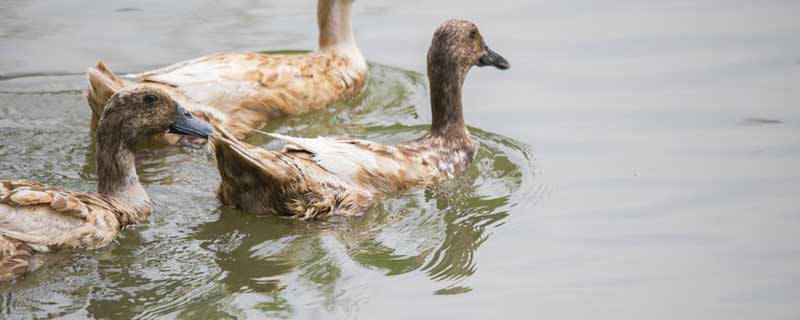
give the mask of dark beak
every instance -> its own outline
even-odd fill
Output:
[[[493,66],[501,70],[505,70],[510,68],[510,64],[502,56],[495,52],[490,49],[484,43],[484,53],[482,57],[481,57],[476,65],[480,67],[489,66]]]
[[[179,105],[177,105],[178,118],[175,123],[170,126],[168,132],[178,134],[201,137],[205,139],[214,132],[208,123],[197,118],[190,112]]]

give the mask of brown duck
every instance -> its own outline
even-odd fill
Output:
[[[108,98],[119,89],[134,84],[158,87],[166,91],[185,108],[201,118],[221,123],[228,132],[241,139],[253,129],[262,127],[268,120],[289,115],[296,115],[320,109],[332,103],[350,98],[361,90],[367,80],[367,65],[354,39],[350,24],[352,0],[318,0],[317,13],[319,32],[319,50],[306,54],[273,54],[226,52],[182,62],[163,68],[130,76],[132,81],[123,81],[110,72],[103,62],[88,70],[89,86],[85,94],[93,113],[91,125],[94,129]],[[169,143],[176,143],[179,137],[172,135],[158,137]]]
[[[64,248],[92,249],[104,246],[113,241],[120,230],[128,225],[145,222],[151,211],[151,202],[136,174],[133,151],[138,144],[154,135],[165,132],[206,138],[212,131],[210,125],[194,117],[179,105],[163,90],[146,87],[122,89],[112,96],[99,121],[97,132],[97,193],[66,190],[27,180],[0,180],[0,281],[6,281],[24,274],[28,268],[29,259],[34,252],[44,252]]]
[[[511,67],[505,59],[487,47],[478,29],[473,23],[462,20],[446,21],[435,33],[428,54],[428,75],[431,88],[431,105],[433,116],[431,132],[416,140],[394,145],[386,145],[368,141],[348,138],[297,138],[273,134],[269,135],[287,142],[283,151],[275,152],[251,146],[238,140],[222,126],[215,126],[218,132],[210,139],[222,179],[217,196],[225,204],[259,214],[271,214],[310,219],[334,215],[355,215],[361,213],[384,193],[401,191],[411,187],[430,185],[461,174],[473,159],[476,149],[464,122],[461,99],[462,84],[471,67],[491,65],[503,70]]]

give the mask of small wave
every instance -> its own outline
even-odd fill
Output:
[[[309,223],[274,217],[258,217],[219,205],[213,194],[220,176],[202,155],[206,149],[154,148],[137,156],[139,174],[157,206],[149,224],[124,231],[117,243],[104,252],[64,252],[25,279],[24,288],[16,286],[14,295],[0,302],[6,313],[106,318],[212,317],[241,316],[245,310],[259,309],[277,317],[290,317],[306,305],[349,306],[355,310],[369,295],[375,281],[395,281],[399,278],[418,277],[440,288],[432,294],[453,295],[475,290],[458,284],[481,269],[476,253],[513,214],[528,212],[517,208],[534,205],[548,195],[550,188],[537,183],[535,159],[530,147],[519,141],[475,128],[469,128],[480,148],[473,164],[462,177],[441,186],[389,196],[363,216]],[[87,190],[92,189],[95,178],[93,141],[85,125],[90,112],[81,98],[48,96],[51,92],[77,93],[77,73],[31,73],[6,76],[4,87],[22,88],[22,96],[12,96],[7,110],[9,126],[0,132],[6,141],[16,141],[0,149],[14,165],[2,171],[4,175],[33,178],[50,184]],[[427,93],[424,74],[372,63],[370,67],[370,78],[363,93],[351,100],[314,113],[270,122],[264,130],[303,136],[353,136],[391,144],[420,137],[429,129]],[[49,117],[31,115],[29,105],[41,105]],[[253,136],[249,142],[270,147],[273,141]],[[35,129],[44,120],[54,130]],[[62,292],[59,296],[48,297],[41,292]],[[54,110],[69,116],[52,116]],[[63,127],[74,131],[65,137]],[[35,77],[46,77],[46,83]]]

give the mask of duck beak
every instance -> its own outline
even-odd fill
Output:
[[[499,69],[504,70],[509,69],[510,65],[507,60],[497,53],[493,51],[487,46],[484,43],[484,54],[480,58],[476,65],[480,67],[489,66],[493,66]]]
[[[209,124],[197,118],[190,112],[179,105],[177,105],[178,118],[175,123],[174,123],[169,127],[168,132],[178,134],[208,138],[209,135],[213,134],[213,130]]]

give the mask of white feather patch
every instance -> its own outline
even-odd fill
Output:
[[[312,153],[315,160],[321,167],[342,179],[353,183],[356,175],[360,170],[375,168],[379,168],[379,162],[374,153],[349,143],[340,142],[334,139],[321,137],[317,138],[300,138],[271,133],[261,132],[272,137],[286,141],[292,144],[293,148],[303,150]]]

